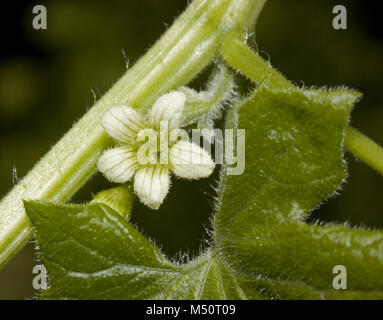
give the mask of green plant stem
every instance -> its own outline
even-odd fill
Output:
[[[370,166],[375,169],[383,176],[383,148],[373,141],[352,127],[348,126],[346,129],[346,134],[345,145],[346,149],[352,153],[361,160]]]
[[[96,172],[96,162],[101,153],[111,142],[100,125],[100,117],[110,106],[122,103],[129,103],[144,110],[148,109],[156,98],[163,93],[186,84],[213,60],[217,57],[223,40],[228,32],[235,30],[245,31],[253,28],[257,18],[266,0],[195,0],[160,39],[94,106],[52,149],[30,172],[0,203],[0,268],[31,238],[31,227],[23,209],[22,199],[41,199],[66,201]]]
[[[209,81],[204,91],[198,92],[188,87],[182,87],[178,89],[183,92],[184,92],[187,98],[181,126],[185,127],[200,121],[201,116],[205,115],[218,107],[232,92],[234,84],[234,75],[228,67],[222,65],[215,72]]]
[[[295,88],[294,84],[288,80],[271,65],[270,62],[266,61],[250,48],[244,41],[242,35],[237,32],[233,32],[227,37],[223,43],[221,51],[223,56],[227,63],[251,80],[258,84],[268,80],[270,86],[285,88]],[[375,169],[383,176],[383,148],[367,137],[352,127],[348,126],[346,130],[344,145],[346,149],[368,165]]]

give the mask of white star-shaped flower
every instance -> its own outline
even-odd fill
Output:
[[[110,108],[104,115],[102,119],[102,125],[109,135],[117,141],[119,145],[104,152],[98,162],[98,168],[108,180],[118,183],[124,183],[134,178],[134,190],[141,202],[153,209],[158,209],[164,200],[170,188],[170,171],[179,177],[189,179],[198,179],[207,177],[213,172],[215,164],[208,153],[196,144],[184,140],[186,135],[182,136],[179,128],[184,108],[186,97],[182,92],[174,91],[160,97],[154,104],[148,115],[148,119],[128,105],[121,105]],[[149,138],[149,142],[145,142],[145,138]],[[183,137],[180,142],[177,137]]]

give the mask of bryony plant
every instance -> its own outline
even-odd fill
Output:
[[[379,146],[348,125],[349,115],[360,94],[348,89],[322,90],[297,88],[247,46],[244,35],[252,30],[265,0],[195,0],[156,44],[137,63],[73,128],[0,203],[0,265],[5,264],[30,237],[33,225],[40,250],[40,256],[49,273],[49,288],[40,294],[42,298],[109,299],[290,299],[383,298],[383,233],[334,225],[311,225],[305,222],[307,215],[337,190],[346,177],[346,165],[343,159],[343,146],[383,174],[383,151]],[[230,163],[221,165],[208,248],[200,255],[183,264],[170,260],[129,222],[134,197],[129,186],[121,186],[101,193],[86,205],[64,204],[98,168],[110,179],[119,182],[129,181],[135,175],[133,188],[143,202],[155,209],[162,203],[168,183],[161,184],[170,169],[180,176],[190,178],[208,176],[213,168],[212,160],[204,152],[193,145],[175,141],[164,155],[169,157],[169,165],[133,163],[126,155],[138,156],[141,131],[154,133],[154,144],[158,145],[158,126],[161,119],[168,121],[168,128],[186,127],[212,127],[213,121],[223,115],[225,129],[245,129],[246,170],[242,175],[229,175]],[[198,92],[184,86],[217,57],[221,62],[204,91]],[[229,67],[251,80],[256,87],[248,96],[234,95],[235,77]],[[188,155],[191,148],[206,158],[208,165],[202,169],[178,164],[178,156]],[[347,267],[347,290],[334,291],[332,270],[337,264]],[[142,181],[155,181],[146,174],[150,171],[156,178],[155,188],[149,190]],[[104,151],[115,144],[107,132],[123,145]],[[149,159],[161,157],[161,153],[149,153]]]

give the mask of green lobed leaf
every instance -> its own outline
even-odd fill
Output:
[[[39,297],[43,299],[232,299],[241,298],[241,292],[227,268],[214,258],[212,251],[207,252],[196,259],[182,266],[168,261],[158,249],[117,212],[103,203],[91,203],[87,205],[63,205],[39,201],[24,201],[25,208],[36,230],[36,234],[40,249],[41,259],[48,271],[49,279],[49,288]]]
[[[287,299],[310,298],[383,298],[383,281],[379,275],[383,273],[383,233],[353,229],[342,226],[330,226],[308,225],[304,221],[305,216],[322,201],[334,193],[346,175],[345,164],[342,158],[342,147],[344,131],[352,105],[360,95],[351,91],[342,90],[330,91],[299,90],[293,88],[273,90],[264,85],[239,109],[239,122],[230,125],[246,129],[246,168],[244,176],[228,176],[223,174],[219,206],[215,219],[215,233],[217,246],[226,264],[247,283],[251,283],[269,298]],[[344,265],[347,269],[348,289],[346,294],[332,288],[333,275],[332,270],[335,265]]]
[[[40,298],[49,299],[313,299],[383,298],[383,281],[379,278],[383,270],[383,236],[381,232],[351,229],[344,226],[307,225],[303,219],[316,206],[334,193],[346,175],[346,167],[342,157],[342,146],[345,127],[353,104],[359,95],[348,90],[326,91],[288,89],[271,90],[264,84],[237,110],[232,108],[228,113],[226,127],[246,129],[246,167],[244,175],[230,176],[226,174],[227,166],[223,166],[217,209],[214,219],[212,247],[194,260],[182,265],[170,261],[146,238],[123,217],[106,203],[93,202],[87,205],[64,205],[35,201],[25,202],[25,209],[35,229],[41,252],[41,258],[49,273],[50,287]],[[337,291],[332,288],[332,268],[339,264],[347,267],[348,291]]]
[[[244,175],[224,177],[224,191],[220,211],[216,217],[216,232],[225,236],[226,226],[242,229],[243,221],[250,217],[258,223],[274,223],[289,220],[298,220],[321,201],[328,197],[339,185],[346,175],[345,163],[342,158],[342,147],[344,130],[352,106],[359,95],[349,91],[323,91],[286,89],[272,90],[264,85],[259,88],[252,97],[240,107],[238,127],[246,130],[246,170]]]

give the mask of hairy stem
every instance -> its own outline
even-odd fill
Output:
[[[383,148],[367,137],[355,129],[350,126],[346,128],[346,132],[345,147],[357,157],[364,162],[370,166],[375,169],[383,176]]]
[[[213,60],[218,55],[219,49],[226,34],[234,30],[244,30],[253,28],[256,20],[266,0],[195,0],[162,37],[94,106],[52,149],[34,168],[0,203],[0,268],[31,238],[31,227],[23,209],[22,199],[49,199],[63,201],[67,200],[96,172],[96,162],[101,152],[110,142],[100,124],[101,115],[112,105],[129,102],[132,106],[146,110],[159,95],[177,87],[186,84]]]
[[[227,37],[222,46],[222,54],[224,58],[231,66],[239,71],[248,78],[256,83],[261,83],[266,80],[273,86],[286,88],[295,86],[273,67],[270,62],[266,61],[250,48],[245,43],[241,34],[237,32],[233,32]],[[378,145],[370,139],[349,125],[346,129],[345,142],[345,148],[367,164],[383,175],[383,148]]]
[[[182,122],[182,126],[187,126],[198,122],[202,116],[213,112],[220,107],[220,106],[232,92],[234,85],[234,78],[233,74],[228,67],[221,65],[213,74],[205,90],[198,92],[188,87],[182,87],[178,89],[187,96]]]

